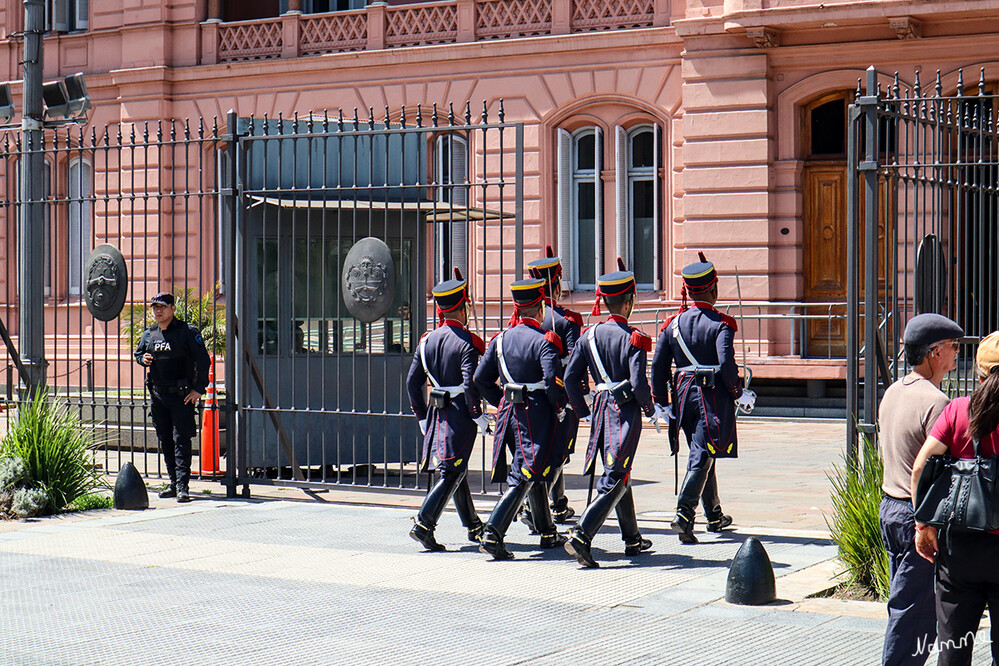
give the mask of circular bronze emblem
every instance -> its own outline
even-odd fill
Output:
[[[379,238],[367,237],[355,243],[346,256],[342,274],[342,293],[347,308],[356,319],[368,323],[375,321],[383,317],[388,311],[395,294],[396,279],[394,263],[389,247]]]
[[[126,298],[128,282],[127,270],[123,256],[117,248],[109,244],[101,244],[92,251],[86,263],[84,274],[86,303],[89,310],[96,319],[103,321],[111,321],[120,314]]]

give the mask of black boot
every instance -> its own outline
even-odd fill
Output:
[[[177,491],[175,483],[171,483],[165,488],[159,492],[158,497],[164,499],[169,498],[173,498],[177,497]]]
[[[559,524],[564,524],[575,515],[574,511],[568,504],[568,499],[565,494],[565,488],[563,471],[561,467],[557,472],[551,484],[550,490],[551,506],[551,512],[554,521]]]
[[[525,525],[531,534],[537,534],[539,533],[535,525],[531,508],[529,502],[525,502],[520,511],[518,512],[517,519]]]
[[[639,529],[632,490],[630,484],[617,504],[615,509],[625,546],[625,555],[630,556],[638,556],[642,551],[650,549],[652,545],[651,541],[642,537]]]
[[[454,492],[453,499],[459,518],[466,529],[469,541],[475,543],[480,541],[484,532],[484,524],[479,518],[475,511],[467,475],[463,475]]]
[[[546,549],[562,546],[566,541],[565,537],[557,533],[556,528],[549,511],[546,485],[539,483],[535,483],[528,494],[528,504],[532,511],[535,526],[541,535],[540,542],[541,548]]]
[[[506,550],[503,541],[505,534],[517,511],[524,503],[525,498],[533,485],[531,481],[523,481],[516,486],[508,488],[496,505],[486,524],[485,531],[480,547],[480,551],[486,554],[492,555],[494,559],[510,559],[514,556]]]
[[[732,518],[721,511],[715,465],[713,461],[704,486],[701,499],[707,523],[707,531],[717,533],[728,527],[732,524]]]
[[[445,474],[431,487],[417,515],[414,526],[410,533],[411,538],[421,543],[429,551],[437,553],[446,549],[434,539],[434,531],[440,516],[455,490],[458,483],[462,476],[452,476]]]
[[[189,490],[187,483],[182,483],[178,482],[177,489],[177,503],[186,503],[191,501]]]
[[[419,519],[415,519],[415,523],[409,534],[412,539],[422,544],[427,551],[432,552],[441,552],[447,549],[435,540],[433,529],[419,522]]]
[[[685,544],[693,544],[699,542],[693,532],[694,520],[696,509],[711,471],[711,465],[714,461],[709,459],[709,463],[705,466],[688,470],[681,487],[677,502],[677,511],[675,519],[671,522],[671,528],[679,537],[681,542]]]
[[[585,509],[578,522],[577,526],[570,531],[569,539],[565,545],[566,551],[571,555],[575,556],[581,565],[591,568],[599,566],[590,553],[590,543],[626,491],[628,486],[623,482],[619,481],[606,493],[599,494],[595,500]]]

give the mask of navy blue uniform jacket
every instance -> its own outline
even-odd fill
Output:
[[[552,305],[546,309],[546,315],[541,327],[547,331],[553,331],[558,335],[562,343],[562,351],[560,358],[563,368],[567,365],[568,360],[578,341],[581,329],[582,319],[579,314],[556,305]],[[574,411],[569,410],[562,421],[557,424],[553,454],[555,458],[563,461],[574,451],[575,441],[578,430],[579,419]]]
[[[714,457],[737,457],[736,413],[734,402],[741,394],[742,390],[734,353],[733,341],[737,325],[733,318],[718,311],[705,303],[695,302],[693,307],[667,320],[660,330],[651,371],[653,390],[658,403],[664,405],[668,402],[670,383],[674,381],[677,403],[673,409],[692,447],[701,447]],[[715,389],[701,388],[695,384],[693,372],[672,372],[673,363],[678,367],[693,365],[693,359],[688,359],[673,336],[671,322],[678,317],[679,331],[691,352],[701,365],[721,365],[715,379]]]
[[[566,400],[560,360],[561,340],[555,333],[542,330],[538,321],[522,318],[517,325],[507,329],[492,339],[474,375],[475,382],[488,402],[498,408],[493,457],[492,481],[517,485],[523,480],[546,480],[563,461],[552,454],[558,412],[565,408]],[[529,392],[525,403],[515,405],[506,401],[502,385],[511,380],[518,385],[544,381],[544,390]],[[503,352],[511,377],[502,379],[497,351],[497,340],[503,335]],[[506,461],[507,446],[513,455],[508,469]]]
[[[466,467],[478,431],[474,419],[481,415],[480,394],[473,381],[473,375],[484,348],[483,340],[455,320],[446,320],[441,326],[425,334],[421,340],[425,352],[427,368],[440,386],[462,386],[465,393],[453,397],[444,411],[428,406],[425,397],[425,385],[429,382],[420,357],[420,346],[418,346],[407,378],[407,388],[412,409],[419,420],[427,419],[427,429],[424,439],[420,471],[426,471],[431,464],[442,472],[450,468],[461,470]]]
[[[603,383],[593,359],[589,344],[589,336],[594,336],[598,353],[612,383],[630,380],[635,398],[622,406],[618,405],[607,390],[596,393],[593,404],[590,439],[584,464],[584,473],[593,473],[596,455],[603,455],[606,478],[610,481],[622,480],[631,469],[642,428],[642,414],[652,414],[652,394],[646,375],[647,353],[651,347],[651,339],[629,325],[625,318],[611,314],[607,320],[584,331],[570,359],[566,372],[566,390],[573,408],[581,418],[591,414],[584,398],[589,389],[588,375],[593,377],[595,383]]]

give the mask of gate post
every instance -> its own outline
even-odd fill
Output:
[[[237,215],[239,211],[239,194],[241,190],[237,165],[238,147],[238,118],[235,110],[230,110],[227,115],[226,133],[222,138],[226,143],[227,171],[224,175],[219,193],[220,208],[223,212],[223,233],[224,245],[222,254],[225,258],[223,284],[227,305],[226,348],[225,358],[226,372],[226,397],[225,410],[228,414],[226,464],[226,494],[229,499],[237,497],[237,484],[240,477],[245,478],[245,448],[243,440],[245,434],[239,416],[240,396],[243,384],[238,359],[237,346],[238,298],[236,262],[239,256],[237,249]]]
[[[860,99],[858,82],[857,101],[849,106],[847,132],[847,244],[847,321],[846,344],[847,351],[846,368],[846,457],[848,469],[855,470],[858,457],[858,432],[857,428],[859,416],[858,381],[859,346],[858,342],[859,310],[858,287],[858,195],[857,128],[861,120],[862,107],[857,103]]]
[[[877,435],[876,428],[878,397],[878,368],[877,364],[878,336],[878,212],[878,148],[879,144],[877,75],[873,64],[866,71],[866,94],[858,102],[863,109],[865,130],[865,159],[859,166],[864,175],[865,228],[865,282],[864,286],[865,304],[865,336],[864,421],[860,426],[861,431],[869,436],[871,446],[875,446]]]

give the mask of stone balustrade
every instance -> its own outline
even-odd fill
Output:
[[[438,44],[446,44],[611,30],[661,27],[670,24],[669,0],[445,0],[397,5],[376,2],[360,10],[318,14],[304,14],[294,11],[269,19],[228,23],[210,20],[202,24],[202,64],[231,62]]]

